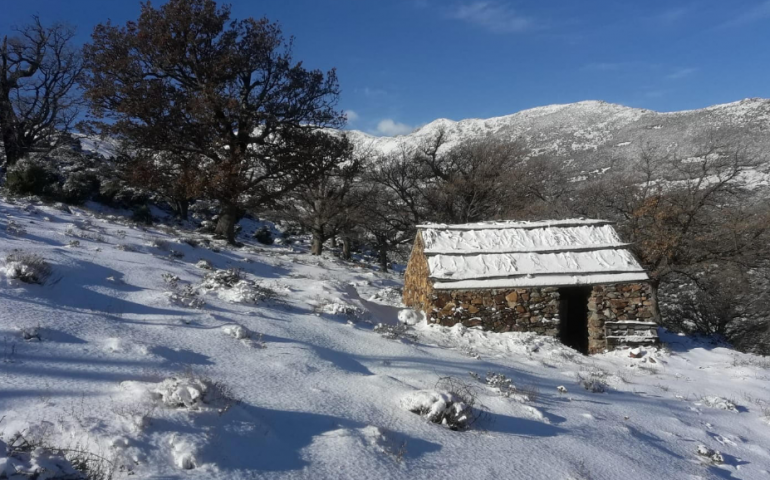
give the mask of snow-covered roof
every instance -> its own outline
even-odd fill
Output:
[[[518,288],[523,287],[583,285],[645,281],[650,278],[628,249],[628,244],[621,241],[610,221],[582,219],[533,222],[491,222],[457,225],[431,224],[419,226],[429,267],[430,276],[436,289]]]

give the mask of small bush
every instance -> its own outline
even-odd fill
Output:
[[[81,171],[70,174],[66,179],[61,188],[61,196],[63,201],[73,204],[80,204],[90,199],[98,194],[100,185],[99,181],[95,174]]]
[[[166,273],[161,274],[161,276],[165,283],[172,287],[172,288],[176,288],[180,279],[179,277],[170,273],[166,272]]]
[[[10,436],[7,442],[0,438],[0,456],[4,461],[0,466],[0,478],[5,478],[23,480],[47,479],[56,480],[109,480],[113,478],[115,470],[114,462],[103,457],[89,452],[77,444],[70,448],[66,448],[50,445],[45,438],[28,438],[21,431]]]
[[[365,312],[359,308],[340,301],[329,301],[318,298],[313,308],[315,314],[319,315],[323,314],[341,317],[345,317],[348,321],[357,322],[364,317]]]
[[[724,463],[724,459],[722,455],[719,451],[714,450],[704,445],[698,445],[696,452],[699,456],[703,457],[712,463],[718,465]]]
[[[593,369],[589,371],[582,371],[577,373],[578,383],[584,388],[590,392],[595,393],[603,393],[608,390],[607,377],[607,373],[601,370]]]
[[[206,270],[212,270],[213,266],[210,261],[203,259],[202,259],[197,262],[195,266],[198,268]]]
[[[198,296],[198,293],[192,285],[187,285],[182,288],[175,286],[175,290],[167,293],[171,302],[188,308],[201,309],[205,306],[205,301]]]
[[[188,237],[183,237],[179,239],[180,241],[181,242],[186,244],[194,248],[196,248],[200,245],[200,241],[194,237],[186,236]]]
[[[169,249],[169,244],[166,240],[159,238],[155,237],[157,238],[152,238],[147,242],[150,246],[162,251],[168,251]]]
[[[45,284],[52,272],[50,264],[42,257],[36,254],[16,253],[12,253],[6,257],[6,263],[4,268],[5,274],[8,278],[17,279],[25,283],[34,284]]]
[[[270,229],[266,226],[262,226],[253,235],[255,240],[260,243],[266,245],[274,245],[275,239]]]
[[[405,340],[414,342],[417,341],[417,336],[411,332],[411,327],[405,324],[389,325],[380,323],[374,327],[374,331],[385,338],[392,340]]]
[[[476,396],[473,387],[451,377],[445,377],[438,380],[435,390],[422,390],[410,393],[401,400],[402,407],[411,412],[421,415],[433,423],[439,424],[455,431],[462,431],[470,429],[473,424],[480,419],[481,413],[475,410]]]
[[[150,225],[153,223],[154,219],[151,213],[150,209],[148,205],[142,205],[135,208],[132,215],[132,220],[136,222],[141,224]]]
[[[14,165],[8,168],[6,176],[6,181],[5,185],[9,192],[16,195],[28,195],[51,196],[56,194],[58,187],[58,178],[55,172],[50,167],[47,162],[36,159],[21,159]]]
[[[201,285],[202,288],[209,289],[232,288],[242,279],[241,274],[239,269],[228,269],[226,270],[217,270],[205,275],[204,279]]]
[[[505,397],[509,397],[517,392],[516,386],[512,384],[512,380],[506,377],[504,374],[491,372],[487,372],[486,376],[483,380],[477,373],[469,372],[470,376],[476,380],[484,383]]]
[[[222,413],[238,402],[225,384],[213,381],[204,377],[200,377],[189,372],[179,377],[172,377],[163,381],[150,390],[156,400],[164,406],[169,408],[199,410],[205,408],[212,408],[217,409]]]

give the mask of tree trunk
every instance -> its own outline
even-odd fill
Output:
[[[15,115],[9,102],[0,101],[0,123],[1,137],[5,153],[6,163],[8,166],[13,165],[23,156],[24,152],[17,132],[15,128],[16,120]]]
[[[215,234],[223,237],[231,244],[235,244],[235,225],[240,220],[241,212],[237,206],[232,204],[223,204],[215,230]]]
[[[180,220],[184,221],[188,220],[189,214],[189,207],[190,203],[189,200],[183,199],[181,200],[176,200],[175,205],[176,213]]]
[[[313,229],[312,247],[311,252],[312,255],[321,255],[323,248],[323,242],[324,240],[321,232],[316,229]]]
[[[313,220],[312,235],[312,244],[311,255],[321,255],[323,248],[323,244],[325,240],[324,233],[324,224],[322,220],[317,216]]]
[[[658,292],[660,283],[660,279],[656,278],[652,278],[650,282],[651,286],[651,298],[650,300],[654,309],[654,315],[652,321],[659,325],[661,325],[662,320],[658,300]]]
[[[388,254],[387,244],[384,243],[379,245],[378,255],[379,265],[382,272],[388,272],[388,263],[387,252]]]
[[[350,260],[351,258],[351,242],[349,237],[343,235],[342,240],[342,258],[345,260]]]

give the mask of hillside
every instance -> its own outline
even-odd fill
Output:
[[[550,338],[518,333],[492,334],[473,329],[434,327],[422,321],[407,329],[375,330],[376,323],[395,325],[400,312],[400,275],[379,273],[364,257],[346,264],[330,254],[321,258],[307,255],[307,239],[269,246],[254,243],[249,235],[262,224],[243,219],[240,248],[227,247],[203,234],[167,227],[140,227],[96,205],[64,211],[38,203],[0,201],[0,441],[0,478],[27,478],[17,472],[70,471],[69,463],[43,449],[7,452],[24,443],[65,449],[65,456],[104,460],[118,469],[115,478],[214,479],[266,478],[359,479],[407,478],[446,479],[526,478],[530,479],[707,478],[765,479],[770,473],[770,366],[765,359],[660,331],[666,345],[631,358],[626,350],[586,358]],[[469,431],[452,431],[404,408],[425,402],[444,376],[469,384],[476,397],[475,413],[484,413]],[[20,282],[31,254],[42,256],[51,266],[51,275],[43,285]],[[616,111],[611,124],[624,128],[654,114],[605,105],[586,104],[578,108]],[[518,116],[530,123],[556,116],[569,124],[564,107]],[[629,137],[591,133],[607,145]],[[457,125],[458,129],[482,128],[482,120]],[[499,131],[515,128],[498,119]],[[239,279],[225,270],[239,268]]]
[[[697,110],[663,113],[597,101],[587,101],[570,104],[539,107],[505,116],[488,119],[470,119],[458,121],[439,119],[421,127],[408,135],[393,137],[377,137],[357,131],[351,133],[358,143],[386,152],[391,151],[401,145],[415,145],[434,134],[440,128],[446,130],[450,140],[446,148],[465,140],[490,136],[505,140],[518,140],[532,152],[569,162],[579,169],[590,171],[607,167],[621,168],[637,156],[641,148],[648,146],[667,148],[678,147],[686,150],[702,142],[707,137],[716,133],[738,145],[765,152],[770,145],[770,137],[766,134],[770,126],[770,99],[746,99],[741,101]]]

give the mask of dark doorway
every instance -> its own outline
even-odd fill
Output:
[[[592,291],[591,287],[566,287],[559,289],[560,301],[559,312],[560,320],[559,337],[562,343],[584,354],[588,354],[588,301]]]

